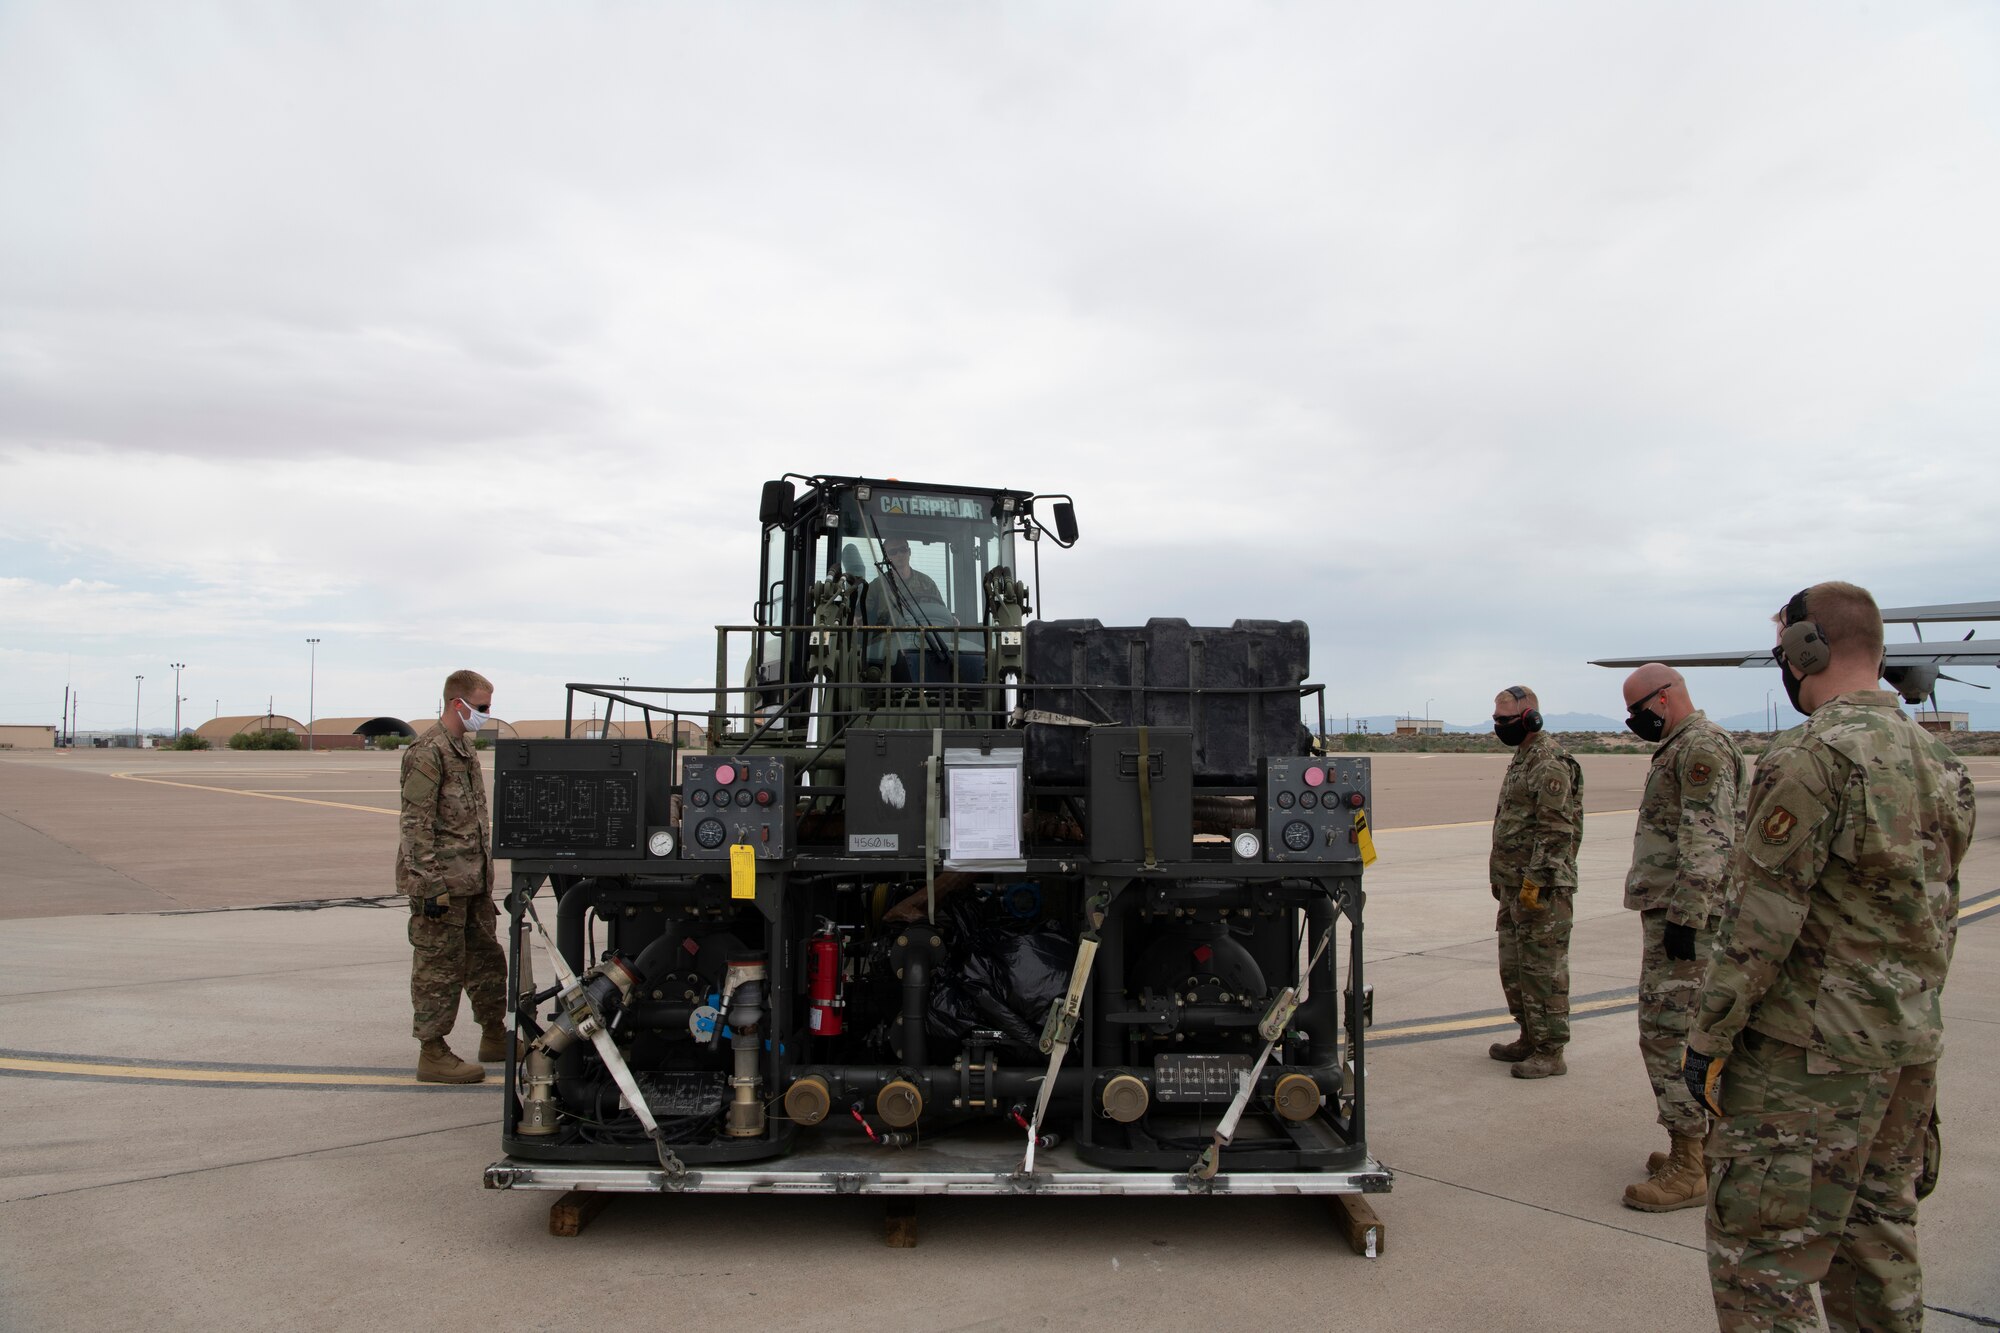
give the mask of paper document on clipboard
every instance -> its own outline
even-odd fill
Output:
[[[949,860],[1017,860],[1020,856],[1021,769],[1016,766],[948,767]]]

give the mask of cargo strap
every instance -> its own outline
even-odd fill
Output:
[[[685,1165],[668,1144],[620,1050],[602,1023],[592,1021],[584,1034],[596,1049],[601,1060],[628,1105],[652,1139],[669,1188],[678,1188],[688,1175]],[[549,953],[555,974],[565,996],[579,988],[579,981],[541,923],[531,900],[524,905],[526,914]]]
[[[1043,710],[1016,708],[1010,715],[1009,720],[1012,725],[1021,726],[1037,724],[1091,728],[1107,724]]]
[[[1148,727],[1140,726],[1137,730],[1138,752],[1137,780],[1141,811],[1144,851],[1144,867],[1148,870],[1158,869],[1155,847],[1154,820],[1148,734]]]
[[[943,733],[941,729],[933,729],[931,753],[926,761],[926,822],[925,859],[927,922],[932,925],[936,924],[935,901],[935,870],[940,851],[939,844],[941,816],[940,802],[941,794]]]
[[[1040,1045],[1050,1058],[1037,1098],[1033,1114],[1026,1124],[1027,1145],[1020,1174],[1032,1174],[1040,1126],[1053,1093],[1068,1049],[1073,1039],[1089,977],[1101,941],[1097,929],[1109,904],[1109,895],[1102,895],[1091,900],[1086,909],[1087,926],[1080,936],[1078,952],[1065,993],[1050,1010]]]
[[[1253,1067],[1240,1073],[1241,1085],[1214,1132],[1211,1143],[1196,1160],[1189,1173],[1191,1180],[1211,1181],[1218,1170],[1221,1150],[1230,1144],[1265,1066],[1281,1040],[1297,1007],[1300,990],[1308,986],[1310,976],[1331,940],[1334,927],[1328,926],[1300,977],[1300,988],[1286,987],[1281,991],[1260,1022],[1259,1033],[1269,1038]]]

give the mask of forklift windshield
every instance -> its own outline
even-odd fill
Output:
[[[1013,566],[1013,533],[990,497],[898,491],[877,487],[864,502],[852,489],[840,498],[838,567],[867,585],[857,612],[862,624],[877,625],[979,626],[984,620],[984,578],[995,566]]]

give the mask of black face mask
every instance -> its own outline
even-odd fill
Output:
[[[1803,683],[1802,679],[1794,676],[1787,665],[1780,660],[1779,667],[1782,682],[1791,705],[1802,715],[1810,716],[1810,711],[1801,703],[1800,692]]]
[[[1647,705],[1661,696],[1662,690],[1655,690],[1628,709],[1627,726],[1638,737],[1650,743],[1657,743],[1664,735],[1666,724],[1664,717],[1651,711]]]
[[[1530,735],[1530,728],[1521,716],[1517,715],[1504,720],[1496,719],[1494,725],[1494,734],[1504,744],[1510,747],[1518,747]]]

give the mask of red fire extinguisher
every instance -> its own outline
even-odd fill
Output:
[[[808,945],[809,1028],[815,1034],[823,1037],[838,1036],[842,1031],[842,1010],[845,1004],[840,994],[842,982],[841,940],[833,930],[828,929],[810,939]]]

